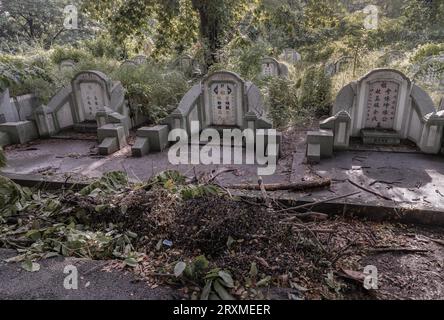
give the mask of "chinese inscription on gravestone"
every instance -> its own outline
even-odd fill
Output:
[[[369,88],[369,94],[367,107],[366,128],[387,129],[393,129],[396,110],[398,100],[399,86],[396,82],[388,81],[379,81],[371,84]]]
[[[211,99],[212,103],[213,115],[213,125],[236,125],[236,110],[234,94],[232,84],[224,82],[216,82],[211,85]]]

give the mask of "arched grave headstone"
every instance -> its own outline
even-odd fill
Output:
[[[194,130],[202,130],[207,128],[224,129],[234,128],[243,129],[251,129],[255,131],[259,129],[272,129],[272,123],[264,116],[264,107],[259,88],[250,82],[245,81],[237,74],[227,71],[217,71],[207,76],[199,83],[193,86],[184,96],[177,107],[164,121],[164,125],[151,128],[142,128],[137,133],[137,138],[132,155],[139,156],[146,154],[149,150],[148,146],[156,145],[155,151],[160,151],[159,146],[165,147],[167,143],[168,130],[183,129],[191,136],[200,133]],[[193,123],[199,123],[198,127],[193,126]]]
[[[290,64],[295,64],[302,60],[302,58],[300,54],[295,50],[291,48],[286,48],[288,49],[284,49],[282,54],[279,57],[279,59],[286,62]]]
[[[264,57],[261,62],[261,75],[264,77],[287,77],[288,75],[288,67],[284,64],[271,57]]]
[[[333,116],[319,124],[323,131],[317,132],[310,132],[307,139],[308,150],[324,150],[328,148],[330,156],[334,149],[348,149],[350,137],[357,137],[362,138],[364,144],[388,144],[392,145],[399,144],[401,140],[407,139],[415,143],[420,148],[422,152],[435,154],[440,152],[442,140],[444,123],[444,111],[438,111],[429,95],[399,71],[391,69],[375,69],[359,80],[351,83],[341,89],[338,94],[332,110]],[[319,154],[317,155],[307,151],[307,155],[314,160],[319,158]],[[319,148],[313,148],[315,144]]]
[[[60,62],[59,66],[59,70],[62,71],[71,71],[75,68],[76,64],[76,62],[74,60],[68,59]]]

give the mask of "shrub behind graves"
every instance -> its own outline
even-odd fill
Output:
[[[312,66],[306,70],[303,76],[301,84],[300,105],[304,109],[314,113],[315,115],[320,116],[328,114],[331,103],[331,85],[332,87],[331,79],[326,75],[323,67]]]
[[[127,96],[131,107],[140,109],[149,119],[150,123],[156,123],[167,115],[176,107],[180,100],[189,88],[189,85],[184,75],[176,71],[171,71],[157,64],[147,64],[136,67],[130,68],[119,68],[113,75],[113,79],[120,80],[127,91]]]

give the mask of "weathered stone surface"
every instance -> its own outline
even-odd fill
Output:
[[[30,121],[21,121],[17,122],[11,122],[0,124],[0,132],[8,133],[11,143],[16,144],[23,144],[31,141],[38,138],[38,134],[37,129],[34,123]]]
[[[9,134],[6,132],[1,132],[0,130],[0,147],[6,146],[10,144],[11,144],[11,139],[9,138]]]
[[[337,146],[338,123],[340,122],[338,115],[342,112],[348,113],[350,117],[350,127],[343,123],[341,132],[347,132],[346,141],[350,137],[364,137],[364,143],[374,143],[389,144],[398,143],[403,139],[408,139],[417,144],[422,151],[428,153],[438,153],[442,142],[442,119],[438,114],[431,98],[425,91],[413,83],[401,72],[391,69],[377,69],[370,72],[358,81],[345,86],[338,94],[333,109],[334,118],[328,123],[331,129],[335,128],[335,150]],[[386,133],[393,131],[395,135]],[[325,123],[321,127],[326,128]],[[349,145],[343,143],[343,147]]]
[[[321,148],[320,144],[316,144],[310,143],[308,144],[307,145],[307,151],[306,156],[308,164],[309,163],[319,163],[321,159]]]
[[[119,146],[118,139],[115,137],[108,137],[104,139],[98,147],[98,151],[100,155],[104,155],[105,156],[114,153],[119,150]]]
[[[152,127],[146,127],[140,128],[137,132],[137,137],[148,138],[149,151],[162,152],[168,145],[168,137],[169,129],[167,125],[160,125]]]
[[[334,140],[333,131],[329,130],[321,130],[319,131],[309,131],[307,134],[307,144],[318,145],[320,146],[320,156],[323,158],[327,158],[332,156],[333,154],[333,146]],[[309,153],[307,150],[307,154]]]
[[[126,146],[127,144],[125,130],[124,126],[123,126],[119,124],[108,124],[98,128],[98,138],[99,142],[101,142],[110,137],[112,138],[116,138],[117,145],[118,149],[120,149]]]
[[[132,156],[137,157],[141,157],[148,154],[150,150],[149,139],[150,138],[144,137],[137,137],[135,142],[133,146],[132,147]]]
[[[10,96],[9,91],[7,88],[4,92],[0,92],[0,124],[2,123],[11,122],[15,122],[20,120],[18,111],[17,110],[14,104],[11,104],[11,100]]]

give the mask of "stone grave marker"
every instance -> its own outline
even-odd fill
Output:
[[[302,60],[302,58],[300,54],[295,50],[291,48],[286,48],[288,49],[284,49],[282,54],[279,57],[279,59],[286,62],[290,64],[295,64]]]
[[[285,64],[281,63],[275,59],[270,57],[266,57],[262,59],[261,66],[261,75],[264,77],[287,77],[288,75],[288,68]]]
[[[407,139],[416,144],[422,152],[435,154],[440,152],[442,140],[444,123],[444,112],[436,109],[431,98],[425,91],[415,84],[401,72],[391,69],[375,69],[359,80],[351,83],[344,87],[338,94],[332,110],[333,116],[324,121],[320,125],[321,130],[318,134],[311,132],[308,138],[308,144],[320,144],[320,150],[330,150],[329,146],[332,142],[334,150],[347,149],[351,137],[361,138],[364,144],[389,145],[400,144],[401,140]],[[315,162],[319,156],[311,154],[318,148],[310,146],[310,154],[306,154]],[[327,138],[327,132],[332,132]]]
[[[76,64],[76,62],[74,60],[68,59],[60,62],[59,66],[59,70],[62,71],[71,71],[75,68]]]

